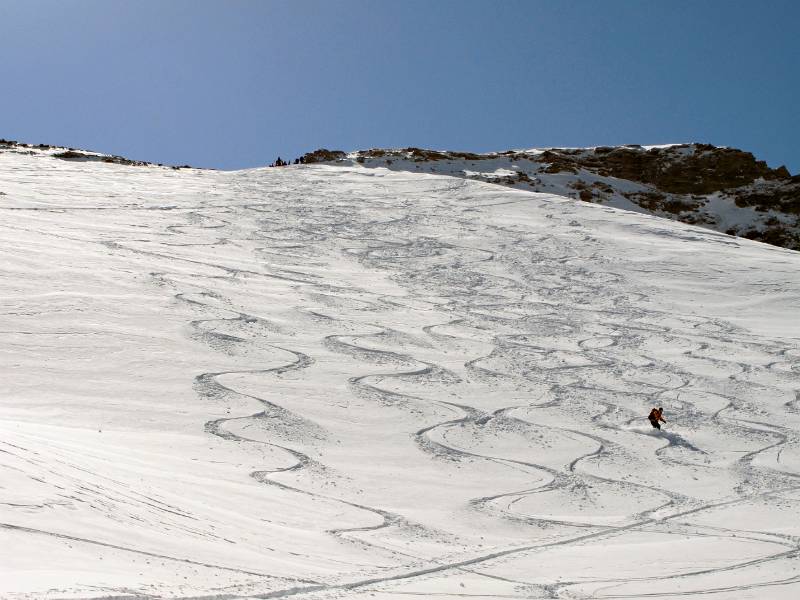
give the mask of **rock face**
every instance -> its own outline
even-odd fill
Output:
[[[751,153],[729,148],[720,148],[705,144],[690,145],[685,145],[645,149],[637,146],[621,147],[601,147],[585,151],[548,151],[544,160],[553,159],[559,163],[590,170],[599,174],[653,185],[664,192],[680,194],[708,194],[726,189],[739,187],[753,183],[758,178],[769,180],[789,177],[785,167],[773,170],[768,167],[764,161],[757,161]]]
[[[540,192],[556,193],[589,202],[649,213],[800,251],[800,176],[792,176],[784,166],[773,169],[750,153],[738,149],[701,144],[678,144],[648,147],[636,145],[579,149],[540,149],[481,154],[416,149],[374,149],[349,153],[348,158],[366,166],[383,166],[392,169],[447,174]]]
[[[319,149],[312,152],[306,153],[303,157],[304,164],[330,162],[341,160],[346,158],[346,152],[335,150],[333,151],[325,149]]]

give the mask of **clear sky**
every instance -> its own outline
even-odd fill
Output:
[[[640,144],[699,141],[744,148],[774,167],[785,163],[793,174],[800,171],[800,28],[799,1],[677,0],[650,1],[424,0],[208,1],[0,0],[0,138],[87,148],[150,161],[230,169],[262,165],[320,147],[344,149],[411,146],[482,151],[529,147]]]

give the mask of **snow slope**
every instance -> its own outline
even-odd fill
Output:
[[[800,254],[659,218],[464,179],[353,166],[312,165],[227,173],[56,159],[51,150],[0,151],[0,319],[3,389],[0,405],[0,598],[583,598],[700,597],[712,599],[795,598],[800,594],[800,344]],[[667,424],[660,435],[644,419],[653,405],[664,405]]]

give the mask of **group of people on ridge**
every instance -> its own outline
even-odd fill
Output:
[[[297,165],[298,164],[304,164],[306,160],[302,156],[298,158],[294,159],[294,161],[285,161],[279,156],[274,162],[269,165],[269,167],[276,167],[287,166],[293,164]]]

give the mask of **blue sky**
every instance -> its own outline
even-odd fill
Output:
[[[279,155],[290,158],[319,147],[343,149],[413,146],[481,151],[528,147],[699,141],[745,148],[774,167],[785,163],[793,173],[799,172],[800,94],[800,1],[741,2],[736,0],[590,1],[347,1],[90,1],[0,0],[0,137],[80,147],[159,162],[231,169],[265,165]]]

